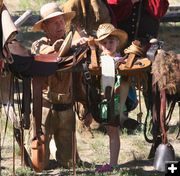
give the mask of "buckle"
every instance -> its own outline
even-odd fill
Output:
[[[85,71],[87,72],[84,72],[84,76],[86,80],[90,80],[91,78],[90,72],[89,71]]]

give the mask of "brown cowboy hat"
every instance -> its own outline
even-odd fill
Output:
[[[103,23],[105,24],[101,24],[98,28],[97,32],[96,36],[97,34],[97,39],[94,40],[97,42],[98,42],[106,38],[111,35],[118,37],[119,41],[119,48],[123,48],[127,42],[128,38],[128,34],[124,31],[119,29],[116,29],[112,24],[108,23]]]
[[[75,16],[75,11],[73,11],[65,13],[61,10],[57,3],[53,2],[45,4],[41,7],[40,12],[41,20],[37,21],[33,27],[33,31],[41,31],[42,29],[42,24],[44,21],[54,17],[61,16],[61,15],[65,17],[64,18],[66,22],[72,20]]]

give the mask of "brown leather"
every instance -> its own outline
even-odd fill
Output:
[[[36,61],[45,62],[58,62],[58,54],[56,51],[55,53],[47,54],[39,54],[34,57]]]
[[[131,68],[126,67],[126,64],[120,64],[118,68],[120,74],[127,75],[135,75],[142,72],[146,71],[150,68],[151,64],[151,61],[147,58],[142,58],[144,59],[139,59],[135,62]]]
[[[91,49],[91,64],[88,66],[93,69],[97,69],[99,67],[97,59],[96,50],[95,49]]]
[[[133,65],[134,60],[136,56],[134,53],[130,53],[128,56],[127,61],[125,66],[127,67],[125,68],[131,68]]]
[[[32,81],[33,91],[33,116],[34,120],[33,118],[35,124],[34,129],[34,138],[38,138],[38,137],[41,133],[41,129],[42,113],[42,92],[43,84],[45,80],[45,78],[44,77],[40,77],[36,76],[37,77],[34,77]]]
[[[145,58],[141,59],[140,59],[135,62],[131,68],[126,67],[126,63],[123,63],[119,65],[118,70],[119,74],[133,76],[131,75],[135,75],[148,70],[149,68],[150,70],[151,65],[151,61],[149,59]],[[101,67],[96,67],[98,68],[94,67],[94,69],[90,63],[89,67],[89,71],[90,69],[91,74],[96,75],[101,75]]]
[[[89,68],[89,70],[92,75],[101,75],[101,67],[94,68],[96,67],[93,68],[90,63]]]
[[[45,150],[45,136],[43,135],[41,135],[39,139],[36,139],[32,141],[31,146],[31,155],[32,153],[31,158],[33,167],[36,172],[41,172],[44,168],[45,167],[44,163],[45,153],[46,155]]]
[[[88,45],[90,46],[91,50],[91,64],[88,66],[92,69],[97,69],[99,66],[97,59],[96,49],[95,45],[95,41],[93,37],[89,37]]]
[[[160,103],[161,101],[160,110],[160,125],[162,132],[162,140],[163,144],[166,144],[168,140],[167,139],[167,131],[165,126],[166,124],[166,90],[164,89],[160,91]]]
[[[123,51],[125,52],[123,53],[128,54],[127,60],[125,64],[125,68],[133,69],[136,68],[137,69],[136,65],[134,68],[131,67],[133,67],[135,62],[138,63],[136,62],[137,60],[140,61],[137,59],[141,59],[143,55],[144,51],[143,53],[143,47],[142,49],[140,41],[136,40],[134,40],[130,46]],[[142,64],[135,64],[137,65],[141,65],[142,68]],[[141,63],[141,62],[142,61],[138,62]],[[140,56],[141,58],[139,58]]]
[[[1,9],[3,4],[3,0],[0,0],[0,11]]]
[[[86,57],[86,54],[89,48],[87,47],[80,47],[79,50],[79,52],[77,51],[78,52],[70,56],[68,56],[64,58],[59,58],[61,59],[59,64],[58,65],[59,71],[67,69],[71,69],[72,67],[76,65],[85,57]],[[64,61],[61,61],[62,60]]]
[[[44,140],[45,142],[45,137],[42,133],[41,127],[42,117],[42,90],[43,84],[45,80],[45,77],[34,77],[32,81],[33,89],[33,116],[34,124],[33,128],[34,132],[34,139],[31,144],[32,162],[33,167],[36,172],[40,172],[44,169],[45,165],[44,165],[43,161],[45,157],[45,147]]]

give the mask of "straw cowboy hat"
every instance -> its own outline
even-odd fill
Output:
[[[111,35],[118,37],[119,41],[119,48],[123,48],[127,42],[128,38],[128,34],[124,31],[119,29],[116,29],[112,24],[108,23],[103,23],[105,24],[101,24],[98,28],[96,35],[97,35],[97,39],[94,40],[97,42],[98,42],[106,38]]]
[[[57,4],[58,3],[53,2],[52,3],[48,3],[42,6],[40,10],[40,12],[41,20],[35,23],[35,25],[33,27],[33,31],[41,31],[42,29],[42,24],[44,21],[54,17],[61,16],[61,14],[64,18],[66,22],[72,20],[75,16],[75,11],[71,11],[71,12],[64,13]]]

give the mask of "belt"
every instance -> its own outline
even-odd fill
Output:
[[[52,109],[56,111],[65,111],[71,108],[72,107],[72,103],[66,104],[61,104],[57,103],[59,104],[52,104]]]

